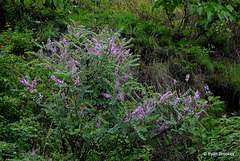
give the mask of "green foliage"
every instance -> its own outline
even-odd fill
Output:
[[[0,41],[2,46],[0,50],[1,50],[2,53],[8,53],[23,54],[24,52],[32,50],[34,45],[31,43],[31,39],[33,34],[31,31],[27,31],[24,33],[19,32],[17,31],[13,31],[10,25],[7,25],[7,27],[9,27],[5,32],[0,35]]]
[[[17,147],[15,143],[9,143],[1,141],[0,142],[0,158],[1,160],[5,160],[7,158],[12,158],[16,157],[16,149]]]
[[[234,19],[234,14],[236,13],[233,8],[232,6],[228,5],[226,7],[214,2],[211,3],[207,2],[209,3],[202,2],[204,3],[199,3],[196,5],[192,5],[190,9],[191,14],[193,14],[197,16],[196,23],[197,21],[197,25],[204,25],[205,28],[210,28],[212,27],[212,23],[216,23],[220,24],[218,20],[224,21],[222,20],[224,20],[232,22]]]
[[[208,141],[206,145],[203,149],[204,152],[206,152],[206,155],[200,154],[199,157],[202,160],[207,160],[211,158],[213,158],[217,160],[238,160],[239,158],[239,149],[238,147],[240,138],[239,137],[239,125],[240,119],[238,116],[234,116],[229,118],[227,118],[225,114],[223,117],[218,120],[213,120],[213,119],[210,121],[214,121],[212,126],[213,130],[211,130],[208,134]],[[209,153],[217,153],[213,156],[210,156]]]

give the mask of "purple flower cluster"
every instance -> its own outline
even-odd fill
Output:
[[[144,100],[142,104],[142,105],[139,106],[136,110],[132,112],[132,118],[133,118],[137,117],[135,116],[139,114],[139,117],[136,119],[139,120],[139,119],[142,120],[146,115],[146,114],[150,113],[151,109],[151,107],[155,107],[156,106],[156,102],[154,98],[152,101],[147,102],[147,100]],[[128,114],[127,119],[126,117],[126,121],[128,120],[129,122],[129,118],[131,114]],[[146,111],[144,112],[143,106],[144,107],[146,108]]]
[[[26,86],[30,88],[28,89],[32,89],[36,87],[37,79],[39,77],[36,76],[32,83],[33,84],[28,83],[25,78],[26,77],[22,76],[22,80],[20,82]]]
[[[168,92],[166,93],[161,97],[160,101],[161,103],[165,101],[165,100],[170,98],[173,94],[173,93]],[[169,93],[170,93],[170,94],[169,95]]]
[[[55,82],[61,85],[67,85],[67,84],[63,82],[58,79],[53,75],[51,75],[51,79]]]

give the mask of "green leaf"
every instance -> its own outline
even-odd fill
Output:
[[[212,18],[212,14],[213,15],[212,11],[207,11],[207,18],[209,22]]]
[[[197,8],[197,10],[200,16],[201,15],[202,15],[203,12],[202,11],[203,7],[201,6]]]
[[[226,7],[227,7],[230,12],[232,12],[234,10],[232,6],[227,5]]]

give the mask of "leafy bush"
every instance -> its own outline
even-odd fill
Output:
[[[0,50],[4,53],[10,53],[12,52],[17,54],[21,53],[22,55],[25,51],[29,51],[32,50],[33,46],[31,42],[32,34],[32,32],[21,33],[16,31],[12,31],[12,28],[8,28],[8,30],[2,34],[0,36],[0,41],[2,45]]]
[[[63,35],[62,40],[52,42],[50,36],[47,44],[42,47],[41,52],[34,55],[38,55],[41,63],[35,62],[36,67],[42,68],[42,72],[37,74],[31,85],[23,76],[22,82],[30,92],[26,91],[42,108],[42,115],[51,120],[47,136],[43,144],[42,151],[38,154],[45,153],[52,157],[58,157],[51,150],[57,151],[61,154],[67,154],[74,158],[85,160],[89,158],[113,160],[113,158],[124,159],[135,159],[143,157],[143,152],[152,146],[145,141],[150,140],[159,132],[166,128],[174,127],[178,129],[192,118],[198,119],[206,107],[207,101],[200,100],[199,92],[188,91],[182,95],[175,92],[168,92],[163,95],[159,93],[153,93],[150,89],[146,89],[127,73],[125,69],[138,64],[132,64],[137,60],[136,56],[129,54],[130,50],[125,50],[130,41],[126,42],[118,38],[120,34],[103,31],[98,35],[82,27],[72,27],[68,25],[68,35]],[[190,75],[186,75],[186,81],[188,81]],[[143,147],[141,155],[138,149]],[[37,84],[37,79],[41,79]],[[135,155],[137,150],[139,155]]]

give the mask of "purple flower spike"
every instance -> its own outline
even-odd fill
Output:
[[[33,146],[32,153],[33,157],[35,157],[35,148]]]
[[[206,101],[201,103],[200,102],[199,106],[203,106],[203,105],[208,103],[208,101]]]
[[[182,116],[178,115],[178,121],[182,118],[180,117]]]
[[[61,85],[67,85],[67,84],[63,82],[58,79],[53,75],[51,75],[51,79],[57,83]]]
[[[160,128],[160,131],[164,129],[165,124],[166,125],[165,121],[164,124],[163,122]]]
[[[103,94],[105,98],[110,98],[112,96],[110,94],[102,93]]]
[[[166,93],[161,97],[160,101],[161,103],[165,101],[164,100],[168,99],[169,98],[174,94],[172,92],[170,95],[168,91],[167,93]]]
[[[125,120],[127,122],[129,122],[131,117],[131,112],[129,111],[127,116]]]
[[[153,99],[152,104],[153,108],[154,107],[156,106],[156,102],[155,99]]]
[[[68,41],[64,38],[63,39],[64,46],[67,46],[68,45]]]
[[[186,107],[184,113],[185,114],[187,114],[189,110],[189,107]]]
[[[186,77],[185,81],[186,80],[187,83],[189,81],[190,75],[191,74],[187,74]]]
[[[132,117],[136,116],[139,112],[143,111],[142,105],[140,106],[132,113]]]
[[[63,91],[61,94],[62,99],[64,100],[65,98],[65,93]]]
[[[72,71],[72,76],[74,76],[75,72],[76,74],[77,68],[75,64]]]
[[[32,83],[32,88],[35,88],[36,86],[38,76],[37,78],[37,75]]]
[[[78,36],[86,29],[84,28],[78,33],[77,34]]]
[[[116,67],[115,70],[114,74],[117,74],[118,72],[118,67]]]
[[[143,102],[143,106],[147,106],[147,101],[145,99]]]
[[[200,97],[200,95],[198,89],[195,93],[194,101],[195,99],[195,101],[199,99]]]
[[[100,127],[101,123],[101,118],[98,118],[98,121],[97,126]]]
[[[138,119],[142,120],[144,118],[144,114],[142,112],[138,118]]]
[[[46,67],[51,69],[51,66],[50,65],[46,65]]]
[[[180,98],[178,97],[175,98],[175,103],[174,107],[177,107],[177,103],[180,101]]]
[[[146,113],[149,113],[151,109],[150,105],[148,105],[147,108]]]
[[[116,83],[116,87],[115,90],[120,89],[118,80]]]
[[[30,86],[30,82],[29,84],[24,77],[23,75],[22,78],[23,78],[20,82],[31,89],[33,88],[31,84]]]
[[[123,53],[125,54],[123,55],[128,55],[130,51],[130,49],[129,49]]]
[[[174,84],[174,86],[177,82],[177,80],[176,79],[173,80]]]
[[[110,44],[113,45],[113,44],[116,39],[117,38],[114,38],[110,40]]]
[[[75,85],[79,85],[79,81],[80,77],[78,75],[75,82]]]
[[[129,79],[127,76],[122,76],[120,77],[119,78],[125,81]]]
[[[202,111],[201,111],[197,113],[194,115],[197,116],[201,115]]]
[[[120,95],[119,93],[117,99],[120,100],[122,99]]]
[[[51,39],[49,35],[46,46],[48,50],[49,48],[50,50],[50,47]]]
[[[72,36],[71,26],[68,24],[68,31],[70,36]]]

